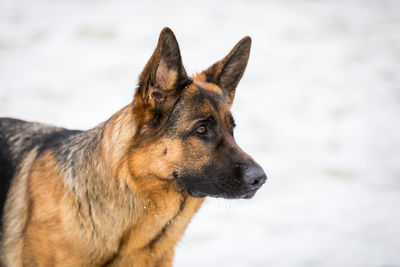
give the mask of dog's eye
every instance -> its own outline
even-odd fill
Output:
[[[207,134],[207,130],[206,126],[203,125],[199,126],[196,130],[196,132],[200,135],[205,135]]]

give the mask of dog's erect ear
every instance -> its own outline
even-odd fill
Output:
[[[246,68],[249,57],[251,44],[251,38],[247,36],[238,42],[238,43],[230,52],[226,57],[219,61],[214,64],[205,71],[204,72],[207,82],[211,82],[217,84],[222,90],[228,104],[231,106],[235,95],[235,90]]]
[[[155,112],[159,115],[164,112],[166,112],[172,107],[180,92],[185,86],[188,83],[189,79],[183,66],[179,47],[178,43],[171,29],[166,27],[161,31],[157,46],[139,78],[139,85],[135,95],[135,104],[136,108],[147,109],[152,112],[147,112],[148,115]]]

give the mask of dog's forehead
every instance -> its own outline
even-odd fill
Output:
[[[223,93],[220,87],[217,85],[213,83],[208,82],[204,73],[199,73],[201,74],[196,74],[191,77],[193,81],[194,85],[196,85],[196,87],[211,91],[221,95],[221,97]]]
[[[191,110],[190,114],[197,117],[208,117],[212,116],[227,126],[231,128],[232,122],[232,117],[229,106],[226,101],[223,95],[222,91],[217,85],[197,80],[194,80],[192,84],[190,85],[184,90],[183,97],[185,100],[185,106]]]

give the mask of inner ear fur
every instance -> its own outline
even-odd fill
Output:
[[[221,88],[226,100],[229,105],[232,105],[234,98],[235,94],[235,90],[239,82],[243,75],[246,68],[250,53],[251,43],[251,39],[248,35],[238,42],[234,48],[230,52],[230,53],[221,60],[217,62],[203,72],[206,78],[206,82],[211,82],[217,84]]]
[[[179,46],[175,36],[171,29],[166,27],[161,32],[158,41],[158,43],[150,59],[147,63],[139,78],[139,84],[135,96],[134,105],[136,110],[143,109],[148,110],[146,118],[151,115],[150,111],[160,113],[166,112],[172,107],[180,92],[189,81],[187,74],[182,62]]]

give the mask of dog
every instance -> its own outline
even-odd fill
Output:
[[[8,118],[0,118],[0,193],[2,226],[1,247],[1,262],[5,266],[172,266],[175,247],[192,217],[198,210],[206,196],[228,198],[251,198],[267,179],[262,168],[236,144],[233,135],[235,123],[230,111],[235,95],[235,90],[246,68],[250,52],[251,38],[245,37],[222,59],[203,72],[189,77],[183,65],[177,40],[170,28],[164,28],[160,34],[156,48],[140,76],[133,101],[97,127],[86,131],[73,130]]]

